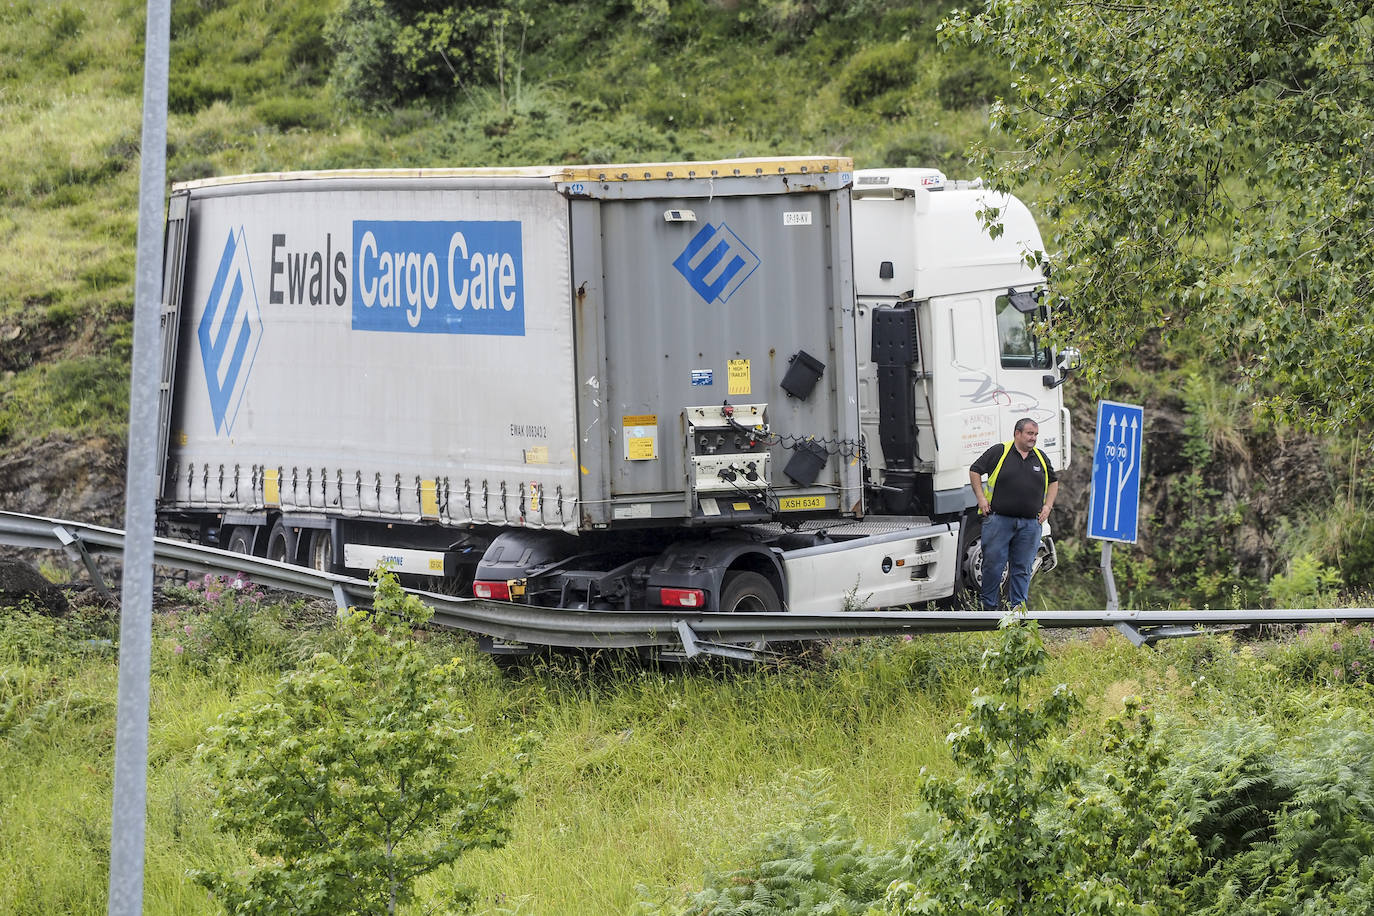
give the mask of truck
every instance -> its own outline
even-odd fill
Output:
[[[1071,429],[1060,386],[1075,362],[1043,341],[1052,303],[1037,224],[1020,200],[922,168],[855,170],[849,158],[816,156],[597,166],[312,171],[208,178],[174,185],[167,207],[162,314],[163,351],[157,464],[159,533],[318,569],[357,575],[386,565],[411,584],[448,594],[566,609],[830,610],[902,607],[954,598],[980,577],[979,521],[966,468],[1025,415],[1040,423],[1040,445],[1058,469],[1069,466]],[[1054,545],[1047,526],[1037,563],[1053,567]]]

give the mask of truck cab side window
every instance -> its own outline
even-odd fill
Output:
[[[1049,349],[1039,343],[1034,333],[1034,325],[1037,317],[1035,312],[1023,313],[1015,307],[1007,296],[1003,295],[996,300],[996,317],[1001,367],[1009,368],[1048,369],[1051,363]]]

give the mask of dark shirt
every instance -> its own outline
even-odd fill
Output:
[[[1037,518],[1047,494],[1046,470],[1048,470],[1048,482],[1057,481],[1057,474],[1045,455],[1043,470],[1041,462],[1043,453],[1033,449],[1024,458],[1013,444],[1009,450],[998,474],[990,503],[991,512],[1000,515],[1024,518]],[[971,466],[971,471],[990,476],[1002,458],[1005,443],[999,443],[986,450]]]

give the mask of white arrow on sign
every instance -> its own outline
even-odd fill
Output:
[[[1124,417],[1122,421],[1122,434],[1123,443],[1122,447],[1118,452],[1118,463],[1123,463],[1129,458],[1129,465],[1119,472],[1117,486],[1117,501],[1113,529],[1119,531],[1121,498],[1126,482],[1135,471],[1136,465],[1135,459],[1138,449],[1134,448],[1137,442],[1138,432],[1138,421],[1132,416],[1130,437],[1127,441]]]
[[[1113,465],[1110,461],[1106,466],[1105,474],[1106,474],[1102,512],[1101,529],[1106,532],[1109,506],[1109,500],[1104,496],[1111,492],[1111,481]],[[1117,415],[1112,414],[1109,421],[1110,433],[1107,446],[1105,450],[1108,459],[1115,457],[1117,450],[1116,446],[1117,428]]]

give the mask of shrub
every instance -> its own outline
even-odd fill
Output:
[[[760,914],[862,913],[871,904],[880,899],[887,885],[900,874],[901,859],[894,851],[874,852],[859,839],[851,821],[834,802],[830,776],[824,771],[785,774],[784,789],[792,795],[791,806],[800,813],[796,821],[784,823],[774,832],[758,839],[743,855],[747,864],[736,870],[708,878],[706,887],[677,903],[659,904],[645,902],[635,911],[643,916],[710,913],[714,916],[750,916]]]
[[[283,131],[293,128],[302,128],[318,130],[328,127],[330,120],[330,112],[324,105],[313,97],[268,98],[254,105],[254,112],[264,123]]]
[[[925,777],[917,788],[924,807],[910,837],[887,849],[872,850],[859,840],[848,820],[827,801],[824,781],[809,775],[801,797],[809,801],[807,817],[760,840],[741,869],[712,877],[704,890],[664,909],[645,904],[647,913],[782,914],[1009,914],[1115,913],[1148,916],[1188,912],[1183,888],[1198,859],[1197,846],[1166,791],[1164,755],[1154,737],[1154,720],[1130,697],[1122,714],[1110,720],[1098,765],[1090,766],[1056,741],[1080,705],[1062,683],[1040,699],[1030,699],[1049,658],[1033,622],[1007,622],[995,643],[983,653],[981,670],[993,683],[989,693],[975,690],[964,723],[956,724],[947,739],[958,774],[952,778]]]
[[[1304,605],[1323,606],[1333,600],[1341,582],[1340,571],[1327,566],[1311,555],[1303,555],[1290,560],[1286,572],[1273,576],[1267,586],[1267,593],[1277,606],[1283,608],[1296,608]]]
[[[533,20],[517,3],[483,1],[434,10],[396,0],[345,0],[325,30],[334,53],[332,80],[341,97],[364,109],[382,109],[405,102],[451,95],[454,89],[492,83],[500,88],[504,107],[507,81],[518,84],[526,31]]]
[[[1374,632],[1368,624],[1362,624],[1354,627],[1326,626],[1301,629],[1294,639],[1275,644],[1264,656],[1264,660],[1275,667],[1289,684],[1363,684],[1374,683]]]
[[[904,89],[916,78],[917,47],[906,41],[873,46],[858,52],[845,66],[839,77],[839,86],[842,99],[851,106],[860,106],[890,91]]]
[[[1368,826],[1374,816],[1374,775],[1368,763],[1374,754],[1374,738],[1367,713],[1339,709],[1316,717],[1301,733],[1282,740],[1270,726],[1230,719],[1181,735],[1169,774],[1203,854],[1202,866],[1189,889],[1193,912],[1205,916],[1259,913],[1368,913],[1369,891],[1352,883],[1353,876],[1374,872],[1374,836]],[[1343,908],[1362,900],[1361,907]]]
[[[1004,623],[1003,638],[985,656],[983,668],[996,685],[986,697],[977,690],[968,708],[968,722],[956,725],[948,740],[960,774],[952,780],[928,779],[920,788],[921,798],[938,819],[938,826],[917,839],[910,853],[907,879],[891,886],[884,901],[887,913],[1014,914],[1113,912],[1145,915],[1186,912],[1180,885],[1197,859],[1196,845],[1181,823],[1161,777],[1166,758],[1152,738],[1153,720],[1129,697],[1123,714],[1110,720],[1104,750],[1116,763],[1093,772],[1055,743],[1054,736],[1068,725],[1079,703],[1062,683],[1045,698],[1026,704],[1025,695],[1049,658],[1032,623]]]
[[[946,71],[937,84],[937,97],[946,109],[959,109],[985,105],[1004,95],[1010,86],[1006,73],[987,60],[976,59],[962,61]]]
[[[390,914],[412,897],[414,880],[473,849],[499,847],[507,840],[509,816],[518,794],[511,772],[490,771],[478,776],[463,750],[472,733],[457,698],[463,672],[456,661],[434,666],[412,641],[410,630],[428,620],[430,609],[400,588],[392,574],[383,572],[376,581],[375,617],[353,611],[339,621],[345,638],[340,654],[320,653],[300,670],[286,675],[266,694],[243,702],[213,726],[202,757],[213,777],[213,818],[218,826],[239,836],[254,852],[252,864],[242,869],[220,868],[197,873],[197,880],[219,897],[231,912],[314,914]]]
[[[279,606],[264,601],[265,591],[243,575],[223,576],[207,573],[200,579],[192,580],[182,589],[170,589],[170,594],[184,602],[184,607],[161,616],[157,623],[176,663],[206,673],[249,661],[256,665],[266,663],[279,670],[291,661],[284,649],[291,637],[281,625],[282,612]]]
[[[1352,587],[1367,587],[1374,586],[1374,523],[1366,513],[1347,533],[1340,560],[1340,568],[1343,579]]]

